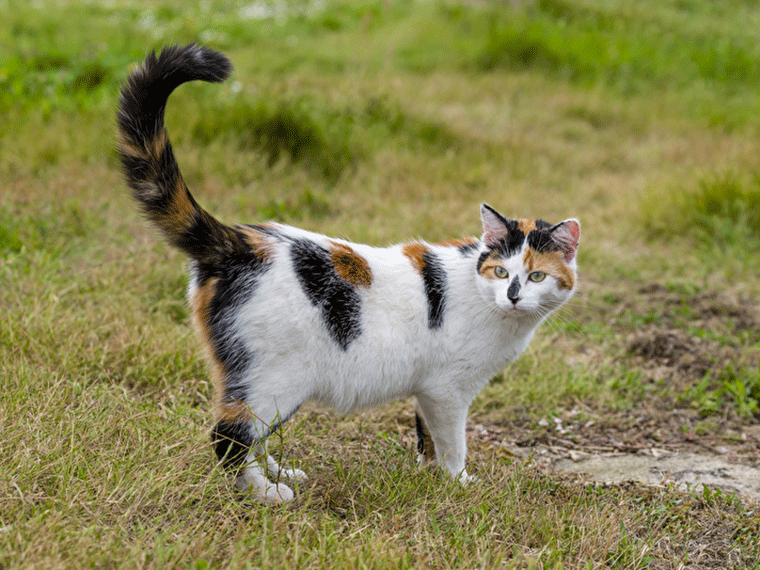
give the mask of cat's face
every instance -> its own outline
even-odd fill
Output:
[[[576,254],[580,236],[580,225],[577,219],[568,219],[554,226],[543,221],[527,219],[508,220],[484,203],[480,208],[484,231],[482,240],[487,248],[481,252],[478,262],[478,289],[484,299],[495,304],[498,309],[517,319],[543,317],[569,299],[574,292],[576,280]]]

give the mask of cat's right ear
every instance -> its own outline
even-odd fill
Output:
[[[488,246],[492,246],[506,237],[508,232],[507,221],[504,217],[485,203],[481,203],[481,218],[483,226],[483,232],[482,241]]]

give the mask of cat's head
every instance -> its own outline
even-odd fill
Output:
[[[501,310],[516,318],[543,317],[569,299],[574,292],[576,281],[576,255],[580,237],[580,222],[576,219],[568,219],[555,225],[540,220],[528,219],[507,219],[486,204],[481,204],[481,217],[483,225],[482,248],[478,260],[478,287],[482,296],[488,301],[492,301]]]

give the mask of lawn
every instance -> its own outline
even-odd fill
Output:
[[[555,471],[540,459],[542,450],[680,453],[697,449],[758,468],[760,449],[760,7],[754,2],[715,3],[708,0],[528,0],[524,2],[372,0],[181,2],[177,0],[0,0],[0,378],[0,570],[78,568],[760,568],[760,504],[721,489],[604,482]],[[377,246],[418,238],[435,241],[479,233],[479,204],[486,201],[509,216],[582,220],[579,292],[562,312],[543,325],[527,352],[489,384],[471,408],[468,469],[479,481],[464,487],[415,466],[414,405],[408,400],[344,418],[313,406],[300,411],[273,440],[275,451],[311,476],[290,505],[265,508],[236,493],[212,453],[211,382],[185,304],[185,259],[151,231],[130,200],[115,154],[115,111],[121,83],[149,51],[194,40],[223,51],[235,65],[232,78],[223,84],[182,86],[168,102],[167,123],[178,161],[197,201],[225,222],[275,220]]]

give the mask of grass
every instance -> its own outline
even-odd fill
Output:
[[[539,0],[514,4],[349,0],[273,3],[116,0],[104,3],[0,0],[0,44],[11,46],[0,62],[0,373],[0,569],[81,567],[168,568],[324,567],[595,568],[758,567],[760,526],[756,506],[721,492],[588,484],[539,469],[495,442],[472,436],[468,466],[480,481],[465,489],[415,467],[412,406],[406,401],[344,419],[310,408],[287,423],[276,443],[283,456],[311,475],[292,507],[262,508],[235,494],[212,457],[209,378],[188,321],[182,258],[147,230],[125,192],[114,152],[114,112],[120,86],[134,63],[164,44],[201,41],[226,51],[236,68],[225,85],[184,85],[171,98],[166,115],[179,162],[198,201],[225,220],[251,222],[274,218],[324,233],[380,245],[417,237],[434,241],[478,232],[478,203],[486,201],[508,214],[557,220],[576,215],[583,222],[580,292],[567,309],[542,328],[526,353],[491,383],[474,403],[470,422],[537,442],[548,437],[556,419],[576,412],[613,430],[631,413],[704,415],[696,436],[729,444],[757,423],[760,337],[752,311],[760,297],[758,103],[755,87],[760,71],[756,4],[666,1]],[[673,338],[690,349],[692,360],[677,359],[657,338]]]

